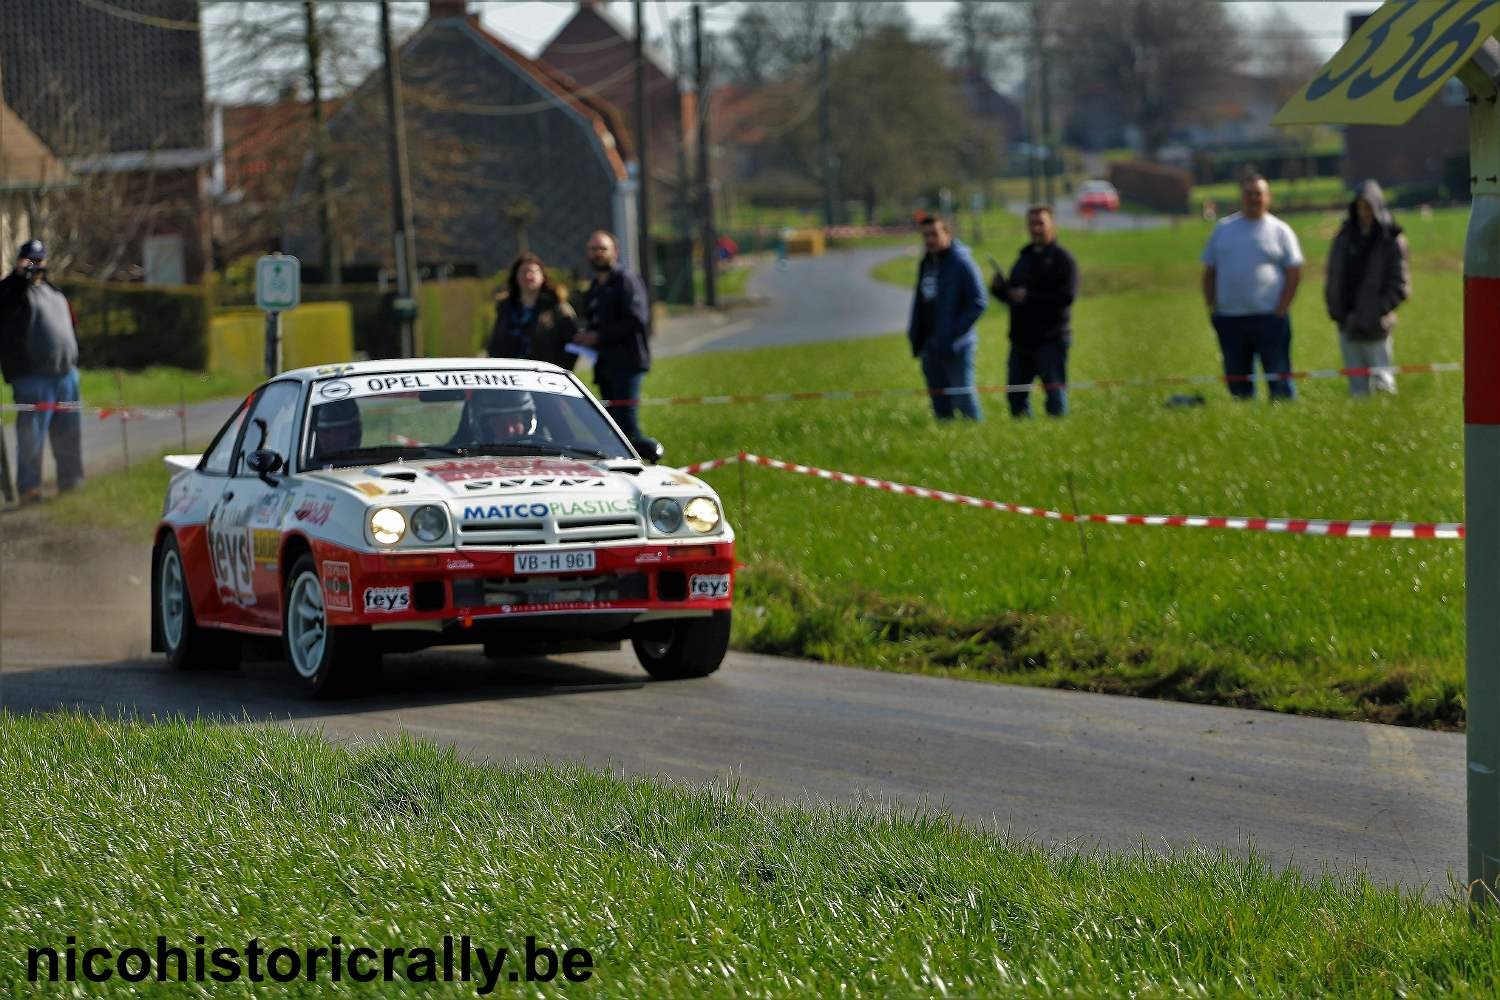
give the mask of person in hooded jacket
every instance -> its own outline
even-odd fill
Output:
[[[978,342],[977,322],[988,304],[984,280],[967,247],[953,235],[945,219],[924,214],[919,222],[926,252],[919,267],[917,284],[909,319],[908,336],[914,358],[919,358],[937,420],[951,420],[956,412],[971,421],[983,419],[975,387],[975,358]]]
[[[579,355],[565,349],[579,329],[576,314],[567,301],[567,289],[548,279],[542,260],[535,254],[527,252],[520,255],[510,268],[506,288],[496,299],[496,319],[488,344],[489,357],[518,358],[545,361],[572,371]]]
[[[1364,397],[1372,393],[1396,393],[1392,332],[1396,324],[1395,309],[1411,295],[1408,244],[1401,227],[1392,217],[1379,184],[1372,179],[1361,183],[1349,207],[1348,216],[1335,237],[1326,263],[1325,298],[1330,317],[1337,323],[1345,368],[1355,369],[1385,369],[1365,375],[1349,375],[1350,392],[1355,397]]]

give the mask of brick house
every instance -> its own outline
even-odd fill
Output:
[[[112,4],[0,3],[0,91],[19,120],[60,159],[78,183],[68,199],[57,199],[32,220],[41,226],[37,234],[73,257],[73,268],[88,276],[174,284],[199,281],[209,263],[209,191],[213,158],[205,102],[197,0],[112,0]]]
[[[429,18],[400,48],[404,120],[420,262],[472,260],[484,274],[505,269],[524,246],[552,265],[582,269],[587,234],[602,227],[618,234],[623,255],[629,256],[636,228],[630,138],[614,108],[550,66],[525,56],[486,30],[462,2],[430,2]],[[329,160],[348,256],[352,262],[390,262],[390,197],[383,74],[377,69],[329,119]],[[288,237],[289,249],[307,261],[320,259],[308,173],[303,171]]]

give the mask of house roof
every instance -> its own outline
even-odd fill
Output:
[[[557,32],[542,49],[540,57],[549,62],[567,62],[570,56],[599,51],[614,44],[608,37],[599,38],[600,32],[592,29],[594,23],[602,24],[610,35],[630,46],[629,50],[633,59],[634,30],[610,13],[607,4],[596,0],[580,0],[577,11]],[[668,59],[648,41],[642,48],[649,67],[664,76],[673,77]]]
[[[625,164],[634,158],[634,143],[620,113],[613,104],[558,69],[544,62],[527,57],[481,26],[476,18],[468,18],[466,24],[473,36],[527,75],[547,93],[582,117],[589,123],[600,142],[612,171],[621,181],[629,177]]]
[[[300,166],[311,126],[309,102],[284,100],[275,103],[225,106],[223,110],[224,146],[227,184],[232,187],[252,185],[278,170],[295,170]],[[342,102],[326,100],[323,104],[325,120],[333,115]]]
[[[67,172],[60,161],[8,105],[0,100],[0,189],[28,189],[66,181],[68,177]]]

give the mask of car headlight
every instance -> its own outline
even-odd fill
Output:
[[[447,516],[443,509],[436,505],[429,504],[418,508],[411,517],[411,527],[415,536],[422,541],[432,543],[443,537],[447,531]]]
[[[681,504],[674,498],[664,497],[655,500],[651,503],[648,512],[650,522],[658,531],[667,534],[675,533],[681,526],[683,522],[683,512]]]
[[[721,517],[717,504],[708,497],[696,497],[688,502],[682,511],[686,522],[693,531],[704,534],[714,531],[719,525]]]
[[[381,544],[394,545],[404,536],[407,527],[405,518],[400,511],[386,506],[375,511],[370,517],[370,529],[375,540]]]

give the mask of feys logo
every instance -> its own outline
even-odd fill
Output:
[[[512,477],[557,476],[587,478],[603,478],[606,474],[592,466],[581,462],[564,460],[524,458],[517,459],[500,458],[492,459],[444,462],[429,466],[427,472],[445,482]]]
[[[386,614],[404,612],[410,610],[410,586],[380,587],[365,588],[363,597],[364,609],[367,614],[374,613]]]

